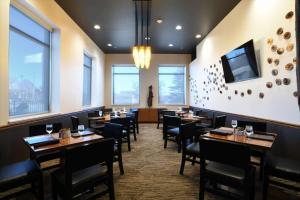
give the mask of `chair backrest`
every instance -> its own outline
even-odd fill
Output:
[[[216,116],[215,119],[214,128],[216,128],[225,127],[226,121],[227,116],[225,115],[219,115],[221,116]]]
[[[190,143],[199,141],[200,133],[197,131],[196,126],[196,122],[193,122],[189,123],[183,124],[178,128],[180,128],[180,132],[182,141],[182,147],[184,151],[185,149],[187,144]]]
[[[165,110],[163,111],[162,112],[163,116],[176,116],[176,111]]]
[[[165,115],[163,118],[163,129],[164,131],[167,130],[171,128],[180,127],[181,123],[181,118],[176,116],[171,116]]]
[[[124,128],[128,130],[130,126],[130,123],[132,118],[130,117],[117,117],[115,118],[111,118],[110,122],[113,123],[123,125]]]
[[[250,148],[244,145],[233,143],[216,140],[211,139],[207,138],[201,138],[200,141],[200,156],[201,162],[204,166],[205,161],[207,160],[229,165],[240,168],[247,169],[250,167]]]
[[[110,138],[108,139],[104,139],[97,142],[91,143],[87,145],[83,145],[75,147],[67,148],[64,153],[65,153],[65,166],[66,180],[66,184],[71,184],[72,178],[72,173],[104,162],[108,165],[108,170],[112,170],[113,155],[114,149],[114,139]]]
[[[46,124],[40,124],[38,125],[34,125],[29,127],[29,136],[35,136],[39,135],[48,134],[46,131]],[[53,133],[59,132],[60,129],[62,129],[62,123],[54,123],[52,124],[53,126]]]
[[[73,130],[77,130],[78,128],[79,122],[79,118],[76,116],[71,116],[72,128]]]
[[[209,116],[207,112],[205,112],[202,110],[196,110],[195,112],[194,110],[194,115],[199,116],[208,117]]]
[[[102,135],[106,138],[113,138],[117,140],[118,140],[122,139],[122,135],[123,125],[114,123],[105,123],[105,124],[104,128],[103,133]]]
[[[90,112],[88,113],[88,117],[99,117],[99,111],[93,111],[95,112]]]
[[[243,127],[244,129],[246,125],[249,125],[253,126],[253,130],[255,131],[266,132],[267,130],[267,126],[266,122],[260,122],[250,121],[246,121],[238,120],[238,127]]]

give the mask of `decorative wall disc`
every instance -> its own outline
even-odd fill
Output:
[[[278,85],[278,86],[282,85],[282,80],[278,78],[278,79],[275,80],[276,85]]]
[[[267,82],[266,85],[267,88],[272,88],[273,85],[272,82]]]
[[[291,34],[290,32],[286,32],[284,35],[284,39],[288,40],[289,38],[290,40]]]
[[[267,44],[272,45],[273,41],[273,38],[268,38],[267,40]]]
[[[231,100],[231,96],[228,96],[228,100]]]
[[[290,43],[289,43],[286,48],[287,51],[289,52],[293,50],[294,48],[294,44]]]
[[[259,93],[259,96],[262,100],[264,97],[264,93],[260,92],[262,93]]]
[[[294,13],[295,12],[292,11],[288,12],[285,16],[286,19],[289,19],[293,17]]]
[[[277,29],[277,35],[281,35],[283,32],[283,27],[282,29],[281,27]]]
[[[272,45],[271,47],[271,51],[274,52],[278,51],[277,50],[277,45]]]
[[[274,59],[274,62],[275,66],[278,66],[280,62],[280,60],[278,59]]]
[[[291,81],[289,78],[284,78],[283,81],[284,86],[285,85],[289,85]]]
[[[237,89],[236,91],[235,89],[235,95],[239,94],[238,93]]]
[[[270,65],[273,61],[273,59],[272,58],[268,58],[267,61]]]
[[[294,64],[295,62],[295,65],[297,60],[295,56],[293,59]]]
[[[282,54],[284,53],[284,48],[278,48],[277,50],[277,54],[281,55]]]
[[[220,91],[219,91],[221,95],[222,93],[221,89]]]
[[[225,86],[225,90],[228,90],[228,86]]]
[[[293,95],[294,97],[298,97],[298,92],[296,91],[292,93],[294,94]]]
[[[252,90],[250,89],[248,89],[247,92],[248,95],[251,95],[252,94]]]
[[[244,97],[244,92],[241,92],[241,97]]]
[[[278,74],[278,70],[277,69],[273,69],[272,71],[272,75],[275,76],[279,75]]]
[[[289,63],[285,65],[285,69],[289,71],[293,70],[294,66],[292,63]]]

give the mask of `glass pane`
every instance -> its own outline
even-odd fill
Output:
[[[113,67],[113,73],[127,73],[125,74],[130,73],[135,73],[135,74],[139,73],[139,69],[135,67],[127,67],[124,66],[120,67]]]
[[[83,104],[84,106],[91,105],[91,68],[86,67],[82,67],[84,68],[83,85]]]
[[[35,38],[40,41],[49,45],[50,43],[50,32],[46,29],[31,19],[16,8],[14,6],[10,6],[10,25],[31,36]]]
[[[159,75],[159,103],[162,104],[185,104],[185,76],[183,75]]]
[[[84,54],[84,65],[87,66],[92,67],[92,58]]]
[[[9,108],[10,116],[22,115],[36,113],[48,112],[49,108],[49,54],[50,56],[49,48],[26,37],[10,29],[9,57]]]
[[[128,104],[126,105],[134,104],[138,104],[139,102],[139,76],[138,74],[120,75],[115,74],[113,78],[113,84],[114,88],[113,89],[113,104]]]
[[[161,73],[176,74],[181,74],[185,73],[185,67],[159,67],[159,71],[160,75]]]

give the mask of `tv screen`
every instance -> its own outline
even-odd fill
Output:
[[[244,44],[235,49],[221,57],[223,68],[225,80],[226,83],[229,83],[241,81],[252,79],[259,77],[259,73],[257,64],[256,59],[254,46],[253,41],[252,39]]]

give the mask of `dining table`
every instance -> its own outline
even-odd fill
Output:
[[[208,117],[206,116],[196,116],[192,114],[185,114],[181,116],[181,120],[186,123],[197,122],[208,119]]]

